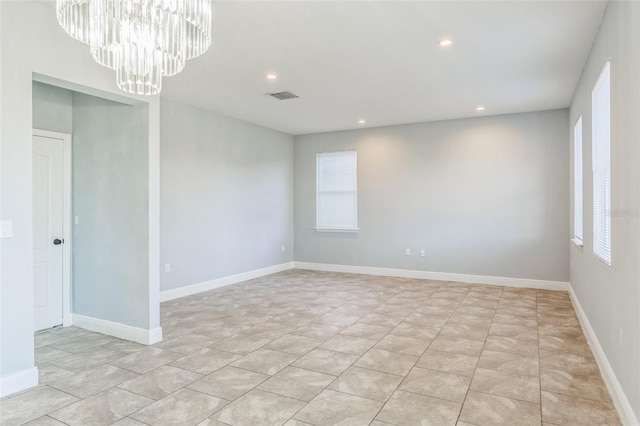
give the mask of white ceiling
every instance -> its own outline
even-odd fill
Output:
[[[594,1],[218,1],[214,5],[214,44],[204,56],[187,62],[185,70],[177,76],[164,79],[163,96],[292,134],[300,134],[358,128],[358,119],[366,119],[368,127],[476,116],[476,105],[486,105],[485,115],[563,108],[569,105],[607,3]],[[279,101],[264,94],[284,90],[293,91],[300,99]],[[450,36],[455,44],[447,50],[437,45],[437,39]],[[271,82],[264,77],[269,72],[277,73],[278,79]]]

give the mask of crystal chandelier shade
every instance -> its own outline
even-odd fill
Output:
[[[96,62],[115,71],[117,84],[121,90],[135,94],[154,95],[161,91],[162,77],[174,75],[183,70],[186,60],[194,58],[204,53],[211,44],[211,21],[212,13],[211,0],[56,0],[57,17],[60,24],[70,36],[89,45],[91,54]]]

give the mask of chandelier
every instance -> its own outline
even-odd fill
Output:
[[[211,44],[211,19],[212,13],[211,0],[56,0],[56,12],[58,21],[63,29],[73,38],[89,45],[91,54],[97,63],[114,70],[118,87],[125,92],[142,95],[155,95],[161,91],[163,77],[177,74],[184,68],[186,60],[194,58],[204,53]]]

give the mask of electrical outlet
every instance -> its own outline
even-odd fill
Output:
[[[624,350],[624,338],[623,329],[619,329],[619,339],[620,349],[623,350]]]
[[[13,224],[12,220],[4,220],[0,221],[0,238],[13,238]]]
[[[75,216],[74,219],[74,223],[75,225],[79,225],[80,224],[80,220],[79,216]]]
[[[166,273],[170,272],[171,270],[171,266],[168,262],[166,265],[165,263],[164,269]]]
[[[281,250],[284,254],[285,251],[285,245],[282,245]]]
[[[420,252],[420,257],[425,257],[426,255],[426,251],[425,249],[421,249]]]
[[[406,248],[405,250],[405,254],[406,256],[410,256],[411,254],[411,252],[409,248]]]

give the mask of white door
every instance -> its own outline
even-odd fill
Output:
[[[34,263],[33,267],[34,283],[35,332],[63,324],[63,229],[64,183],[64,143],[62,139],[49,138],[33,135],[33,233]]]

